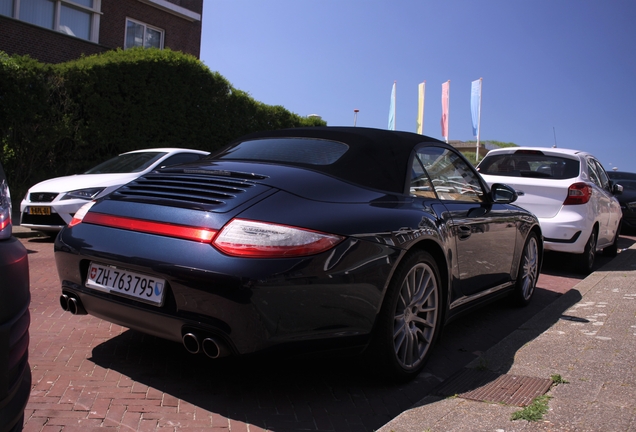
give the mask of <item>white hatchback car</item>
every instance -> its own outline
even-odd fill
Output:
[[[504,183],[514,188],[519,196],[515,204],[532,212],[538,217],[544,237],[544,250],[576,254],[576,265],[579,271],[586,274],[591,273],[597,251],[603,250],[604,254],[612,256],[616,255],[622,214],[616,195],[622,193],[622,188],[612,182],[599,161],[593,155],[580,151],[556,148],[522,147],[508,147],[490,151],[478,165],[478,170],[489,185],[496,183]]]
[[[123,185],[155,169],[195,161],[207,156],[209,152],[197,150],[177,148],[153,148],[123,153],[89,170],[83,174],[54,178],[39,183],[30,188],[20,205],[21,225],[38,231],[49,232],[57,232],[69,223],[76,211],[89,201],[108,194]]]

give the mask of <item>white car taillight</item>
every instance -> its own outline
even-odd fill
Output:
[[[303,256],[311,255],[326,251],[342,241],[345,237],[289,226],[239,219],[234,219],[221,230],[212,243],[218,249],[231,256],[269,258]]]
[[[582,182],[578,182],[580,183],[575,183],[569,186],[568,191],[568,195],[563,204],[564,205],[573,205],[586,204],[590,199],[592,195],[592,187],[586,183]]]

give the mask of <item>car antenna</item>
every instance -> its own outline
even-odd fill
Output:
[[[553,126],[554,142],[553,148],[557,148],[557,144],[556,137],[555,127]]]

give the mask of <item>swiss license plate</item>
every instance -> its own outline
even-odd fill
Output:
[[[91,262],[88,272],[86,286],[99,290],[123,296],[128,297],[158,306],[163,304],[165,288],[165,280],[119,268]]]
[[[43,215],[47,216],[51,214],[51,208],[47,206],[30,206],[29,209],[29,214],[32,215]]]

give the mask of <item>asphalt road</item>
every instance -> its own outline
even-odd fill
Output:
[[[263,355],[219,361],[189,354],[181,345],[138,333],[90,316],[74,316],[59,307],[60,286],[55,267],[52,241],[47,238],[20,238],[30,253],[31,292],[30,363],[33,373],[33,388],[25,416],[25,431],[82,431],[105,428],[115,431],[142,430],[271,431],[367,431],[376,430],[421,399],[442,382],[510,333],[581,280],[582,276],[573,273],[567,255],[547,254],[534,299],[528,307],[516,308],[503,301],[494,303],[448,325],[426,368],[416,380],[406,384],[386,384],[368,375],[363,357],[316,357],[299,359],[277,358]],[[621,237],[620,248],[625,248],[636,242],[636,237]],[[608,257],[598,257],[597,268],[609,261]]]

